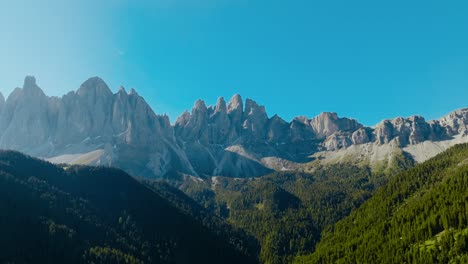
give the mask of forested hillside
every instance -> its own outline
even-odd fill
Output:
[[[261,245],[260,259],[264,263],[287,263],[292,261],[296,255],[311,253],[320,239],[321,230],[346,216],[354,209],[358,207],[372,195],[378,187],[385,183],[392,173],[413,166],[412,162],[403,156],[398,156],[393,161],[389,170],[372,172],[368,166],[345,164],[338,164],[325,166],[317,165],[311,173],[289,172],[277,172],[260,178],[248,179],[234,179],[226,177],[214,177],[203,181],[192,178],[185,178],[176,185],[195,200],[210,211],[224,218],[234,226],[245,230],[257,238]]]
[[[468,263],[468,144],[460,144],[415,167],[397,175],[385,186],[378,191],[375,195],[352,214],[325,231],[315,253],[309,256],[297,258],[296,263]]]
[[[195,217],[189,212],[180,209],[188,198],[181,193],[174,193],[183,197],[167,199],[150,189],[120,170],[106,168],[74,166],[70,167],[60,167],[11,151],[0,151],[0,209],[2,213],[0,220],[0,263],[256,263],[255,250],[247,247],[254,244],[242,241],[246,236],[239,234],[233,229],[217,229],[223,227],[219,222],[207,217]],[[176,200],[180,200],[179,206],[172,204]],[[231,241],[224,239],[231,236]]]
[[[5,213],[0,220],[0,262],[28,263],[33,262],[58,263],[257,263],[288,263],[293,261],[299,263],[466,263],[468,256],[468,143],[456,146],[428,161],[412,168],[413,164],[403,156],[395,159],[389,171],[371,171],[368,166],[347,164],[317,165],[310,173],[290,172],[277,172],[260,178],[238,179],[215,177],[203,180],[183,175],[178,182],[171,181],[178,189],[164,182],[144,180],[138,181],[120,170],[100,167],[70,166],[58,166],[11,151],[0,151],[0,209]]]

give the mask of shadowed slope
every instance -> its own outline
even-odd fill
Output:
[[[210,229],[207,224],[203,224],[188,214],[181,211],[170,202],[120,170],[104,168],[73,166],[63,169],[52,164],[28,157],[16,152],[0,151],[0,207],[2,212],[0,245],[2,249],[0,256],[0,262],[18,262],[79,263],[93,260],[108,259],[103,263],[113,263],[109,259],[127,258],[138,264],[138,260],[147,263],[254,263],[256,258],[246,256],[244,252],[232,245],[220,235],[223,231]]]

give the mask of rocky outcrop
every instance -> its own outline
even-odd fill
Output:
[[[349,136],[349,134],[335,132],[326,138],[324,142],[323,141],[323,146],[329,151],[333,151],[348,147],[352,145],[352,141]]]
[[[245,177],[260,176],[279,168],[286,169],[283,164],[294,164],[294,168],[311,160],[312,155],[320,152],[339,153],[353,153],[353,148],[362,150],[379,149],[378,157],[385,157],[383,150],[398,148],[410,149],[416,154],[418,148],[409,147],[428,142],[443,142],[456,138],[458,143],[468,137],[468,109],[460,109],[440,119],[427,122],[420,116],[384,120],[373,128],[364,126],[353,119],[339,117],[336,113],[325,112],[313,118],[298,116],[288,122],[276,115],[268,117],[265,107],[250,99],[243,100],[237,93],[227,102],[221,96],[213,106],[207,106],[203,100],[196,101],[190,112],[186,111],[171,125],[168,116],[157,115],[140,95],[132,88],[129,93],[122,87],[115,93],[98,77],[89,78],[77,90],[60,97],[47,97],[37,85],[34,77],[26,77],[22,88],[17,88],[5,99],[0,94],[0,147],[18,150],[34,155],[62,162],[66,161],[117,166],[137,176],[154,177],[168,177],[176,173],[184,173],[196,176],[220,176]]]
[[[265,139],[266,135],[266,125],[268,121],[268,117],[265,110],[265,106],[260,106],[254,101],[250,99],[247,99],[245,105],[244,119],[243,126],[244,133],[251,141],[261,140]]]
[[[31,150],[37,151],[38,147],[48,142],[50,134],[54,132],[55,122],[50,117],[54,115],[50,111],[50,101],[36,84],[36,81],[34,77],[29,76],[25,78],[23,88],[16,88],[6,100],[0,119],[0,132],[1,130],[0,145],[2,148],[15,149],[20,151]]]
[[[142,97],[137,94],[134,90],[128,95],[123,87],[114,95],[103,80],[97,77],[91,78],[84,82],[76,92],[70,92],[61,98],[53,97],[47,97],[37,85],[34,77],[26,77],[23,88],[16,88],[7,99],[0,114],[0,148],[19,150],[35,156],[46,157],[53,157],[68,155],[75,157],[80,154],[95,153],[102,153],[92,159],[92,164],[111,165],[120,167],[135,175],[141,175],[153,177],[164,175],[178,171],[197,175],[190,165],[182,150],[178,146],[168,117],[156,115]]]
[[[184,124],[180,123],[176,123],[176,128],[180,128],[177,131],[177,135],[185,141],[202,141],[207,144],[208,140],[208,127],[207,127],[209,115],[208,114],[208,110],[203,100],[198,100],[193,107],[191,113],[187,118],[187,122]]]
[[[111,140],[113,134],[111,113],[112,115],[113,96],[112,92],[102,79],[95,77],[84,82],[76,92],[70,92],[61,99],[58,115],[56,141],[59,145],[79,142],[87,138],[95,138],[99,136],[104,137],[106,141]]]
[[[214,144],[224,144],[225,142],[229,142],[229,138],[232,133],[231,128],[231,122],[229,117],[226,103],[223,97],[219,97],[217,101],[215,108],[211,112],[209,119],[211,124],[209,127],[208,139],[209,143]]]
[[[352,144],[356,144],[354,145],[369,143],[373,139],[372,134],[372,129],[370,128],[361,127],[352,133],[351,138]]]
[[[467,135],[468,135],[468,108],[464,108],[453,112],[438,120],[434,122],[434,125],[438,125],[444,127],[448,136],[452,136],[460,134]]]
[[[268,120],[268,123],[266,127],[266,140],[269,142],[274,142],[283,143],[288,141],[289,131],[289,127],[290,127],[289,123],[282,119],[282,118],[275,114],[272,118]]]
[[[234,142],[241,134],[242,133],[241,128],[243,120],[242,121],[243,115],[243,102],[241,97],[239,94],[235,94],[229,101],[227,107],[227,111],[230,121],[230,128],[229,137],[227,142]]]
[[[411,116],[413,117],[405,118],[400,117],[390,120],[385,120],[377,125],[374,132],[377,143],[382,144],[386,144],[393,140],[397,142],[399,146],[405,146],[409,144],[416,144],[428,140],[443,140],[448,138],[447,130],[442,128],[438,122],[432,122],[430,123],[426,122],[424,118],[420,116]]]
[[[324,112],[318,116],[313,118],[310,122],[312,128],[314,132],[316,138],[321,139],[325,138],[333,134],[338,131],[341,132],[351,132],[351,133],[355,131],[363,126],[356,121],[352,119],[344,118],[339,118],[336,113]]]

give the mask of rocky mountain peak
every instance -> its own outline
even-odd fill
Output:
[[[283,123],[287,124],[287,122],[279,116],[276,114],[274,114],[271,118],[270,120],[273,122],[276,122]]]
[[[22,89],[24,93],[33,97],[37,96],[44,97],[45,95],[41,88],[37,86],[35,77],[33,76],[26,76],[24,81],[23,88],[24,89]]]
[[[463,108],[452,112],[438,120],[437,122],[441,124],[442,126],[446,127],[447,133],[449,136],[453,136],[459,134],[468,135],[468,108]]]
[[[243,111],[243,103],[242,98],[239,94],[235,94],[230,100],[228,104],[228,113],[237,112],[238,114],[238,112],[242,113]]]
[[[454,111],[441,118],[441,120],[446,120],[458,118],[463,118],[467,116],[468,116],[468,108],[463,108]]]
[[[129,94],[130,95],[138,95],[138,94],[134,88],[131,88]]]
[[[186,111],[176,120],[175,125],[175,132],[177,136],[186,141],[195,141],[199,140],[203,137],[203,141],[207,141],[207,136],[205,132],[207,128],[208,120],[208,108],[203,100],[197,100],[192,108],[191,113]]]
[[[124,86],[120,86],[119,91],[118,89],[118,94],[128,95]]]
[[[219,97],[216,104],[215,109],[215,113],[218,112],[227,112],[227,106],[225,101],[223,97]]]
[[[430,123],[426,122],[422,116],[415,115],[408,117],[399,117],[388,120],[384,120],[376,125],[374,132],[377,143],[382,144],[386,144],[393,140],[400,146],[405,146],[409,144],[416,144],[428,140],[440,140],[445,139],[448,137],[444,129],[437,123],[432,122]]]
[[[245,108],[245,114],[248,115],[260,114],[263,115],[263,113],[266,117],[266,113],[265,108],[266,107],[258,105],[254,100],[248,98],[246,99]]]
[[[389,120],[387,121],[395,125],[407,123],[415,124],[420,123],[424,123],[426,122],[424,118],[424,117],[417,115],[412,115],[414,116],[404,117],[398,117],[394,119]]]
[[[338,116],[336,112],[323,112],[319,114],[316,118],[321,119],[326,119],[331,120],[329,119],[336,120],[338,119]]]
[[[353,132],[363,126],[353,119],[343,118],[338,117],[337,113],[328,112],[324,112],[319,115],[313,118],[310,123],[317,138],[322,138],[327,137],[338,131]]]
[[[267,140],[271,142],[276,142],[285,141],[287,140],[289,124],[284,120],[276,114],[270,118],[268,122],[267,136]]]
[[[35,87],[37,86],[36,84],[36,80],[34,76],[26,76],[24,80],[23,88],[25,88],[23,89]]]
[[[92,77],[85,81],[80,87],[77,92],[78,95],[87,97],[91,97],[95,98],[105,96],[103,97],[108,97],[112,96],[112,92],[105,82],[101,78],[97,77]]]
[[[192,114],[197,113],[195,112],[205,113],[207,111],[207,107],[204,101],[200,99],[196,101],[193,108],[192,109]]]
[[[409,119],[411,121],[417,123],[425,123],[426,121],[424,117],[419,115],[412,115],[414,116],[410,116]]]
[[[339,117],[336,113],[325,112],[311,119],[304,116],[295,117],[291,122],[287,122],[277,115],[268,118],[265,108],[250,98],[243,101],[240,95],[236,94],[226,103],[223,97],[218,98],[215,106],[207,107],[203,100],[196,101],[191,112],[186,111],[171,125],[167,115],[156,115],[146,101],[131,88],[129,95],[122,86],[114,95],[103,80],[97,77],[91,78],[84,82],[76,92],[71,92],[60,98],[47,97],[37,85],[34,77],[26,77],[23,88],[17,88],[9,96],[3,106],[4,98],[0,93],[0,147],[24,151],[29,154],[44,157],[66,157],[83,154],[83,160],[92,160],[93,164],[111,164],[126,170],[138,176],[164,176],[176,172],[210,176],[217,175],[238,177],[263,175],[271,169],[283,168],[283,161],[299,163],[309,161],[311,156],[322,151],[356,151],[360,149],[377,148],[384,144],[405,148],[422,142],[448,140],[467,140],[468,108],[457,110],[438,120],[426,122],[422,116],[401,117],[383,121],[374,128],[365,127],[353,119]],[[349,146],[367,144],[354,149]]]
[[[254,101],[250,99],[246,99],[245,110],[244,114],[245,116],[245,120],[243,124],[243,128],[250,132],[249,135],[251,138],[255,138],[256,140],[261,139],[265,136],[266,127],[265,127],[268,120],[268,116],[267,115],[264,107],[259,105]]]
[[[185,110],[176,120],[174,126],[182,126],[182,127],[186,125],[189,121],[191,116],[191,113],[189,111]]]
[[[36,79],[32,76],[26,76],[24,83],[23,88],[16,88],[9,96],[2,108],[0,120],[0,135],[1,133],[0,145],[4,148],[15,149],[19,150],[40,144],[45,140],[52,129],[48,114],[52,104],[50,99],[43,93],[42,89],[37,86]]]
[[[309,123],[309,120],[307,116],[297,116],[293,118],[292,123],[300,123],[306,125],[310,124]]]

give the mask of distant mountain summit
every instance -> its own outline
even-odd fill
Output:
[[[422,116],[384,120],[373,128],[364,126],[353,119],[341,118],[335,113],[323,113],[311,119],[299,116],[288,122],[276,115],[269,117],[264,107],[249,99],[243,100],[241,96],[236,94],[227,102],[221,97],[214,106],[207,106],[204,101],[198,100],[190,112],[185,111],[172,126],[166,115],[157,115],[140,95],[133,88],[128,94],[123,87],[117,93],[113,93],[102,79],[94,77],[84,82],[77,91],[72,91],[60,98],[46,96],[37,85],[34,77],[27,76],[22,88],[17,88],[5,99],[0,95],[0,148],[17,150],[58,163],[71,163],[116,166],[136,176],[151,177],[168,177],[180,173],[198,177],[215,176],[246,177],[260,176],[275,170],[295,170],[316,159],[322,162],[379,162],[391,159],[395,150],[405,151],[418,161],[422,161],[437,154],[455,143],[468,142],[468,108],[457,110],[440,119],[427,122]]]

